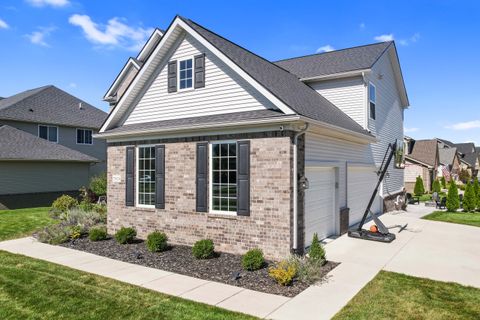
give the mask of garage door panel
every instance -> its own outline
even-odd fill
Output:
[[[305,242],[307,246],[310,244],[314,233],[317,233],[320,239],[326,238],[335,232],[335,218],[334,214],[335,196],[335,170],[331,167],[306,167],[306,176],[309,182],[309,187],[305,192]]]
[[[349,167],[348,170],[348,206],[350,209],[350,226],[360,222],[376,185],[378,178],[374,167]],[[378,194],[372,206],[371,211],[378,214],[380,210],[380,199]]]

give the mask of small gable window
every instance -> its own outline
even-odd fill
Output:
[[[39,125],[38,130],[38,136],[43,139],[53,142],[58,142],[58,128],[55,126],[53,126]]]
[[[92,135],[92,130],[86,129],[77,129],[77,144],[82,144],[91,145],[93,144]]]
[[[180,90],[192,88],[193,86],[193,59],[187,59],[179,62],[179,88]]]
[[[375,120],[376,118],[376,87],[371,83],[369,83],[369,114],[371,119]]]

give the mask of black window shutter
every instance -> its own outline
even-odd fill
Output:
[[[208,186],[207,175],[208,168],[207,164],[208,158],[208,143],[197,143],[197,149],[196,156],[197,156],[196,163],[196,212],[207,212],[208,210],[207,200],[208,190],[207,191]]]
[[[156,171],[155,184],[155,207],[159,209],[165,209],[165,145],[157,145],[155,148],[155,167]]]
[[[169,93],[178,91],[177,90],[177,61],[170,61],[168,64],[168,91]]]
[[[194,79],[194,88],[201,88],[205,87],[205,54],[201,54],[194,57],[194,71],[195,75]]]
[[[237,144],[237,214],[243,216],[250,216],[250,141],[239,141]]]
[[[125,185],[126,189],[126,206],[134,206],[134,183],[135,158],[135,147],[127,147],[126,150],[126,170],[125,168],[126,176],[126,181]]]

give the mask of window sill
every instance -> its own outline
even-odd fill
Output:
[[[206,213],[207,218],[212,219],[221,219],[234,220],[238,220],[238,215],[234,214],[216,213]]]
[[[137,212],[155,212],[157,209],[154,207],[134,207],[134,211]]]

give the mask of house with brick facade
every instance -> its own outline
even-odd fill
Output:
[[[403,112],[409,104],[394,42],[386,42],[272,62],[253,53],[188,19],[176,16],[165,31],[157,29],[136,58],[131,58],[104,97],[111,105],[111,110],[97,137],[106,139],[108,159],[108,230],[113,233],[123,226],[133,226],[141,238],[156,229],[165,232],[172,243],[190,245],[199,239],[211,238],[219,251],[242,253],[251,248],[261,248],[268,258],[279,259],[293,251],[300,252],[309,245],[314,233],[324,238],[345,232],[347,227],[360,221],[377,181],[377,171],[390,143],[403,139]],[[403,172],[392,165],[372,208],[376,214],[389,209],[404,187]]]
[[[405,157],[405,168],[404,173],[405,175],[404,179],[407,192],[413,193],[416,179],[419,175],[422,178],[424,185],[425,192],[430,192],[432,189],[433,181],[437,178],[440,165],[439,149],[437,139],[415,140],[408,140],[408,151]]]

